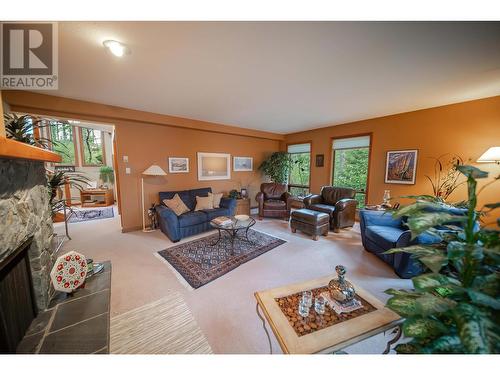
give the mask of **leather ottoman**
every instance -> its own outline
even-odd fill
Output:
[[[313,240],[318,240],[318,235],[322,235],[326,236],[328,234],[329,226],[329,220],[330,218],[328,214],[322,212],[306,209],[300,209],[292,212],[291,215],[291,220],[290,222],[291,230],[294,234],[298,230],[299,230],[307,234],[312,235]]]

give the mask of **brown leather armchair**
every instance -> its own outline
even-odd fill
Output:
[[[304,198],[304,202],[305,208],[326,213],[330,215],[330,228],[336,232],[338,232],[340,228],[351,227],[354,225],[357,202],[354,198],[356,193],[354,189],[329,186],[323,186],[319,195],[310,195]]]
[[[256,200],[259,205],[259,220],[263,217],[276,217],[288,219],[290,214],[290,204],[289,200],[290,194],[287,190],[287,184],[271,183],[262,183],[260,187],[260,192],[256,196]]]

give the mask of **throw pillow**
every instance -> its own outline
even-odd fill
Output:
[[[182,215],[182,214],[190,211],[189,209],[182,200],[177,193],[176,193],[172,199],[165,199],[164,198],[163,203],[169,208],[178,216]]]
[[[212,209],[214,208],[213,203],[213,198],[210,196],[204,197],[196,196],[196,204],[195,211],[203,210],[208,209]]]
[[[220,206],[220,202],[222,198],[223,194],[224,193],[219,193],[213,194],[209,192],[208,195],[213,198],[213,208],[219,208]]]

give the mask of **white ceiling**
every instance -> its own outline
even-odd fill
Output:
[[[500,23],[333,22],[64,22],[59,24],[59,90],[48,94],[92,101],[135,109],[281,133],[287,133],[491,96],[500,95]],[[127,44],[133,53],[120,59],[109,54],[102,45],[104,39],[115,39]]]

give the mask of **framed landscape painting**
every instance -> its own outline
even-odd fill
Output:
[[[205,180],[222,180],[231,179],[230,175],[231,155],[223,153],[215,153],[197,152],[198,172],[198,180],[202,181]]]
[[[398,151],[387,151],[386,164],[385,183],[404,184],[415,184],[417,162],[418,150],[402,150]]]
[[[233,159],[233,170],[236,171],[252,171],[253,169],[253,158],[251,157],[236,157],[236,155]]]
[[[189,160],[188,158],[178,157],[170,157],[168,158],[169,164],[169,173],[188,173],[189,171]]]

